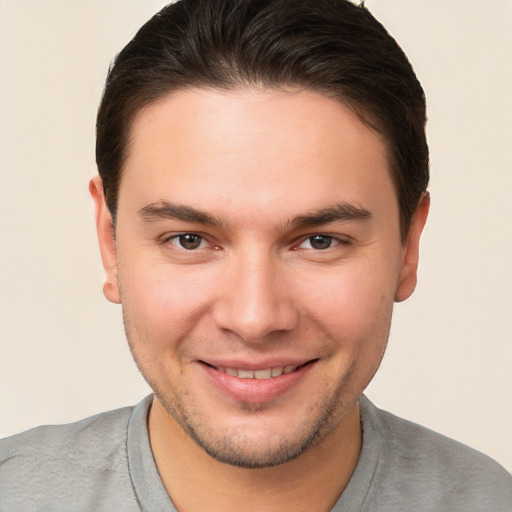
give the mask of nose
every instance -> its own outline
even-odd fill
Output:
[[[256,341],[261,340],[273,333],[293,330],[297,326],[299,319],[298,311],[294,304],[292,290],[279,268],[279,264],[271,259],[271,255],[254,255],[234,258],[228,263],[229,269],[222,275],[222,281],[217,289],[217,299],[213,309],[213,316],[216,324],[220,329],[230,331],[246,341]]]

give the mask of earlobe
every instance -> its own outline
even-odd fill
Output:
[[[422,232],[426,222],[430,205],[430,194],[425,192],[420,201],[417,209],[412,219],[409,231],[403,247],[403,256],[397,288],[394,301],[399,302],[406,300],[413,292],[416,286],[417,280],[417,272],[419,257],[419,245]]]
[[[102,181],[99,176],[95,176],[89,183],[89,189],[95,208],[95,218],[98,238],[103,265],[105,273],[105,282],[103,286],[103,291],[105,296],[110,302],[121,304],[118,281],[118,273],[117,258],[113,223],[112,218],[104,197]]]

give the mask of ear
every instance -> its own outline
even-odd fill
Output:
[[[110,302],[121,304],[118,281],[118,270],[114,228],[111,215],[104,197],[102,181],[100,176],[96,176],[89,182],[89,190],[95,206],[95,218],[98,238],[105,275],[105,282],[103,288],[104,295]]]
[[[406,300],[413,292],[417,283],[417,271],[419,256],[419,248],[420,238],[428,215],[430,204],[430,196],[428,192],[425,192],[422,197],[411,221],[411,224],[403,248],[403,256],[395,298],[395,301],[400,302]]]

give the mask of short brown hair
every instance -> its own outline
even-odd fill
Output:
[[[347,105],[368,125],[383,134],[388,144],[391,174],[398,196],[402,238],[407,234],[411,219],[428,184],[429,176],[428,149],[425,136],[426,110],[424,93],[407,58],[397,43],[363,5],[357,6],[346,0],[182,0],[165,7],[145,24],[126,47],[118,54],[109,71],[97,120],[96,159],[109,209],[115,219],[122,168],[128,149],[131,126],[140,109],[172,91],[189,87],[201,87],[223,89],[251,86],[268,88],[297,87],[325,94]]]

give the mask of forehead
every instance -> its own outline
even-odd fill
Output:
[[[304,208],[322,207],[321,203],[345,201],[361,202],[374,195],[373,200],[396,201],[389,171],[386,145],[380,134],[365,125],[350,109],[339,102],[314,92],[295,90],[288,91],[244,89],[231,91],[201,90],[192,88],[172,93],[143,109],[136,117],[132,125],[131,142],[121,180],[119,207],[126,200],[147,204],[160,200],[176,200],[194,205],[199,202],[201,207],[221,209],[228,204],[253,209],[295,208],[298,202],[304,203]]]

